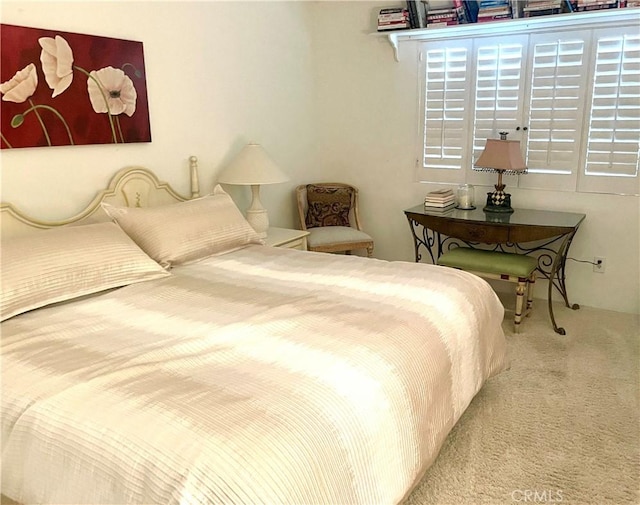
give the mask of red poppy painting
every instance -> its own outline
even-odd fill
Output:
[[[150,142],[151,138],[143,50],[143,46],[140,42],[51,30],[31,28],[2,24],[0,28],[0,93],[2,97],[0,112],[0,145],[2,149],[51,146]]]

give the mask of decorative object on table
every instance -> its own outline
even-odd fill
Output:
[[[0,92],[2,96],[2,109],[0,113],[0,149],[13,148],[144,142],[151,142],[143,47],[142,42],[51,30],[1,24],[0,29]]]
[[[368,257],[372,257],[374,242],[371,236],[363,231],[359,216],[359,204],[358,189],[351,185],[343,183],[314,183],[298,186],[295,192],[301,229],[309,232],[307,243],[309,251],[350,254],[352,250],[365,249]]]
[[[286,182],[289,178],[275,163],[269,156],[260,144],[248,143],[238,154],[219,176],[218,182],[225,184],[238,185],[250,185],[252,192],[252,202],[246,213],[247,220],[261,238],[266,238],[269,222],[267,211],[263,206],[260,200],[260,185]]]
[[[451,189],[442,189],[427,193],[424,202],[425,209],[440,211],[448,210],[455,207],[456,203],[455,196]]]
[[[457,192],[457,204],[456,208],[463,210],[472,210],[476,208],[474,205],[474,186],[469,184],[463,184],[458,187]]]
[[[521,153],[520,142],[507,140],[508,132],[500,132],[501,140],[493,139],[487,139],[485,147],[479,158],[474,165],[474,170],[493,172],[498,172],[498,182],[495,186],[495,191],[487,193],[487,200],[486,205],[483,210],[489,212],[503,212],[510,213],[514,211],[511,205],[511,195],[504,192],[505,186],[502,182],[502,178],[503,174],[523,174],[527,172],[527,168]]]

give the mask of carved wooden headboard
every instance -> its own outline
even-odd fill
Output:
[[[160,181],[155,174],[146,168],[134,166],[121,169],[112,178],[107,188],[99,192],[85,209],[73,216],[62,220],[54,221],[44,221],[27,216],[10,203],[0,203],[0,230],[4,238],[65,225],[76,224],[84,224],[110,220],[104,212],[100,204],[105,202],[120,206],[143,207],[169,204],[183,201],[199,196],[199,183],[196,157],[192,155],[189,159],[190,165],[191,191],[190,197],[185,197],[174,191],[168,183]]]

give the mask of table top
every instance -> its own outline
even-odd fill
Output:
[[[571,228],[577,227],[585,217],[585,214],[531,209],[514,209],[514,213],[498,213],[484,212],[481,207],[471,210],[466,210],[455,208],[444,211],[425,209],[424,203],[403,211],[407,214],[414,214],[437,217],[444,219],[469,222],[486,223],[508,226],[541,226]]]

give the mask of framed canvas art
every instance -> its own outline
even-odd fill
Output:
[[[0,145],[1,149],[98,144],[115,144],[151,141],[151,136],[143,50],[143,42],[2,24],[0,28],[0,93],[2,97],[0,112]]]

